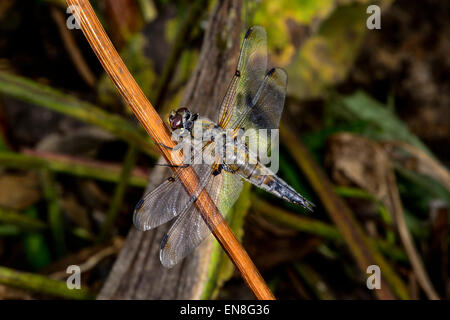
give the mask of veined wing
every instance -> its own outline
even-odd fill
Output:
[[[137,229],[144,231],[152,229],[169,221],[181,213],[190,202],[192,197],[203,189],[207,185],[211,175],[211,165],[203,164],[193,164],[191,166],[198,176],[199,182],[198,190],[191,196],[187,191],[179,179],[177,175],[172,176],[153,190],[149,192],[139,201],[134,210],[133,221]],[[212,145],[206,149],[214,147]]]
[[[153,190],[144,195],[144,196],[136,205],[133,216],[133,222],[136,228],[142,231],[150,230],[167,222],[178,215],[180,208],[183,208],[189,199],[189,195],[180,182],[176,175],[174,175],[166,180]],[[168,198],[167,201],[160,201],[161,198]]]
[[[280,120],[284,105],[287,83],[287,74],[282,68],[272,68],[265,76],[263,81],[257,91],[251,102],[246,104],[246,108],[235,121],[230,124],[229,128],[243,128],[246,130],[251,128],[256,129],[278,129]]]
[[[266,135],[260,135],[258,129],[278,129],[280,120],[284,105],[287,82],[287,74],[282,68],[272,68],[265,76],[252,101],[246,104],[246,108],[234,122],[230,123],[229,128],[237,130],[242,129],[246,130],[251,129],[256,129],[253,131],[245,131],[247,140],[251,150],[264,149],[267,153],[270,148],[270,138]]]
[[[218,125],[223,128],[228,127],[228,124],[236,121],[247,108],[246,104],[251,102],[262,82],[267,69],[267,39],[265,29],[260,26],[254,26],[249,28],[244,38],[240,53],[238,64],[233,78],[229,86],[220,108]]]
[[[203,241],[211,232],[208,226],[205,222],[200,211],[192,201],[186,206],[181,214],[164,237],[161,244],[160,257],[161,263],[168,268],[172,267],[185,257]],[[217,176],[210,174],[211,178],[205,188],[211,199],[224,217],[228,214],[229,210],[236,201],[242,189],[242,182],[240,176],[223,171]]]

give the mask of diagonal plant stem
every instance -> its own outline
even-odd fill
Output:
[[[164,100],[166,90],[169,85],[175,70],[178,64],[179,57],[184,47],[183,41],[188,35],[192,27],[191,24],[196,21],[197,15],[200,14],[200,9],[206,4],[201,1],[193,5],[190,10],[187,17],[179,29],[176,37],[174,46],[171,51],[167,62],[164,67],[162,75],[158,82],[158,86],[155,91],[154,98],[157,105],[161,104]],[[97,241],[101,242],[105,241],[121,206],[128,182],[130,174],[135,164],[137,157],[137,151],[136,146],[129,144],[119,181],[114,192],[114,195],[103,226]]]
[[[82,177],[111,182],[118,182],[120,178],[121,169],[119,165],[114,163],[88,159],[84,159],[65,155],[37,151],[26,149],[22,153],[8,152],[0,152],[0,166],[10,168],[30,170],[30,168],[41,169],[45,168],[57,173],[62,173]],[[147,183],[148,171],[136,167],[131,174],[129,184],[136,187],[146,188]]]
[[[15,270],[0,266],[0,284],[22,289],[29,290],[39,293],[46,294],[67,299],[92,299],[96,296],[88,289],[83,287],[76,290],[69,290],[65,281],[54,280],[44,276],[36,274],[16,271]]]
[[[64,15],[59,8],[52,6],[50,9],[52,17],[57,25],[60,35],[67,52],[69,55],[74,65],[82,79],[86,82],[86,84],[92,88],[96,86],[96,78],[95,76],[89,67],[80,50],[76,43],[75,39],[70,31],[66,26],[66,21]]]
[[[414,241],[406,224],[405,216],[393,169],[390,163],[387,163],[389,167],[386,172],[387,186],[389,194],[389,200],[385,201],[390,203],[390,207],[396,223],[398,232],[402,243],[410,259],[411,264],[417,278],[417,280],[429,299],[434,300],[440,300],[439,296],[434,287],[430,279],[420,256],[415,246]]]
[[[174,46],[171,51],[167,62],[164,67],[162,75],[158,82],[158,86],[155,91],[154,97],[157,105],[163,102],[166,90],[172,78],[173,72],[178,64],[178,60],[183,48],[183,39],[187,37],[188,33],[191,28],[191,24],[196,21],[197,16],[200,12],[198,7],[204,7],[198,2],[192,6],[187,18],[183,23],[178,32]],[[127,151],[119,182],[115,189],[113,198],[107,214],[106,220],[103,226],[97,241],[102,243],[106,239],[120,208],[132,168],[134,167],[137,157],[137,150],[135,146],[130,144]]]
[[[0,224],[0,237],[16,236],[21,234],[21,232],[20,228],[12,224]]]
[[[42,232],[48,230],[48,225],[43,221],[37,218],[28,215],[23,213],[8,209],[0,208],[0,220],[1,224],[0,227],[4,227],[0,232],[1,235],[3,230],[7,234],[19,234],[23,231],[27,231]],[[93,241],[94,237],[89,231],[80,227],[76,227],[70,230],[71,234],[75,235],[75,236],[88,241]]]
[[[382,271],[381,288],[375,292],[379,299],[395,299],[396,296],[402,299],[408,299],[409,295],[406,286],[383,257],[369,241],[363,233],[351,210],[342,199],[337,196],[334,191],[331,183],[324,172],[316,162],[308,150],[294,132],[282,124],[280,127],[280,137],[287,147],[295,160],[304,173],[319,197],[330,217],[336,225],[343,237],[359,267],[362,273],[366,274],[367,267],[370,265],[378,265]]]
[[[124,140],[137,146],[151,157],[155,159],[158,155],[155,147],[150,139],[143,132],[121,117],[120,116],[111,114],[89,103],[63,93],[50,87],[25,78],[0,71],[0,93],[4,94],[19,100],[37,105],[66,115],[83,121],[102,128],[108,131]]]
[[[259,197],[252,195],[252,206],[255,211],[264,217],[273,222],[297,231],[303,232],[319,236],[327,240],[334,242],[343,242],[344,240],[338,229],[334,226],[324,222],[315,219],[290,212],[284,209],[271,204]],[[403,262],[407,261],[407,256],[401,249],[390,243],[384,240],[376,239],[373,242],[381,251],[392,258]]]
[[[94,51],[123,98],[134,112],[137,118],[159,148],[161,153],[169,164],[176,165],[183,165],[181,152],[172,154],[167,148],[161,147],[162,144],[173,148],[174,144],[166,127],[156,111],[137,84],[115,49],[96,16],[93,9],[87,0],[67,0],[67,4],[77,6],[80,12],[79,20],[82,30]],[[195,203],[200,210],[204,219],[217,239],[241,273],[244,279],[258,299],[275,299],[248,255],[239,242],[221,215],[218,209],[205,190],[203,190]],[[190,167],[180,168],[173,168],[189,194],[193,194],[198,186],[198,178],[194,170]]]
[[[306,284],[314,293],[316,297],[320,300],[334,300],[336,299],[318,272],[317,272],[309,265],[302,263],[298,263],[294,265],[295,270],[304,280]]]
[[[412,166],[412,170],[420,174],[429,176],[438,181],[450,192],[450,174],[449,170],[432,156],[413,145],[400,141],[389,141],[381,143],[383,147],[393,161],[401,166]]]
[[[43,230],[47,228],[47,225],[42,221],[38,219],[24,214],[20,214],[12,210],[0,208],[0,222],[7,224],[10,224],[16,226],[21,227],[27,230]]]

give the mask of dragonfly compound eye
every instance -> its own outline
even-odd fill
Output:
[[[171,122],[176,113],[174,112],[176,111],[171,111],[171,112],[168,119],[169,119],[169,122]]]
[[[182,122],[183,124],[182,117],[180,114],[177,114],[170,118],[170,123],[172,130],[175,130],[182,127]]]
[[[178,114],[183,114],[187,112],[189,112],[189,111],[186,107],[182,107],[180,108],[175,112]]]

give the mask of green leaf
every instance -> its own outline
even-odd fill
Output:
[[[338,7],[321,25],[319,31],[305,42],[288,67],[289,70],[296,70],[296,72],[291,72],[288,84],[288,94],[301,99],[316,97],[324,94],[328,88],[338,83],[346,78],[348,71],[353,64],[357,56],[361,44],[367,29],[365,23],[367,15],[365,11],[367,6],[363,4],[350,4]]]
[[[403,141],[415,146],[428,153],[431,154],[427,147],[421,142],[397,116],[394,112],[385,105],[377,101],[362,91],[358,91],[353,94],[348,96],[341,96],[337,95],[330,99],[327,105],[327,110],[328,116],[337,120],[343,120],[347,122],[360,122],[362,121],[366,123],[366,127],[361,133],[370,138],[378,140],[394,140]]]
[[[288,22],[294,22],[299,25],[309,25],[314,22],[315,23],[322,20],[330,14],[335,8],[335,0],[323,0],[319,1],[313,0],[301,0],[299,1],[263,1],[259,4],[249,25],[261,25],[265,27],[269,39],[268,44],[271,58],[276,65],[281,66],[285,66],[291,59],[295,52],[295,48],[289,34]],[[277,17],[275,20],[273,17]]]

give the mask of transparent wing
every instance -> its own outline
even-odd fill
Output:
[[[244,129],[245,135],[245,140],[249,149],[254,151],[259,150],[266,150],[268,153],[271,147],[269,133],[261,135],[258,129],[278,129],[281,116],[283,110],[287,83],[287,74],[283,69],[277,68],[273,68],[267,73],[256,94],[252,102],[247,104],[247,108],[234,122],[229,125],[229,128],[236,129]]]
[[[226,94],[223,100],[220,108],[218,125],[223,128],[227,128],[228,124],[234,122],[247,109],[246,104],[252,100],[261,84],[267,69],[267,39],[265,29],[260,26],[254,26],[249,28],[244,38],[235,75],[231,81]]]
[[[175,174],[153,190],[149,192],[139,201],[134,210],[133,221],[137,229],[144,231],[152,229],[169,221],[181,213],[190,202],[191,197],[178,178]],[[211,174],[211,165],[203,164],[193,164],[191,166],[198,176],[199,182],[199,187],[195,194],[199,193],[207,184]]]
[[[237,200],[242,190],[243,186],[242,180],[240,176],[236,174],[228,173],[230,172],[223,171],[221,175],[222,177],[222,181],[220,190],[216,191],[218,192],[216,205],[223,216],[227,218],[231,209]]]
[[[172,267],[185,257],[203,241],[211,232],[208,226],[203,219],[200,211],[197,207],[194,202],[189,204],[164,237],[161,244],[160,257],[161,263],[168,268]],[[222,215],[226,217],[231,208],[236,201],[242,189],[242,185],[241,178],[237,175],[222,171],[221,174],[214,176],[211,173],[211,178],[205,188],[212,200],[216,205]]]
[[[153,190],[145,195],[136,205],[133,216],[133,221],[136,228],[143,231],[152,229],[167,222],[179,214],[180,210],[184,208],[189,199],[189,195],[176,176],[172,176]],[[166,201],[161,201],[161,199],[166,199]]]
[[[278,129],[280,120],[284,105],[287,83],[287,74],[282,68],[272,68],[266,75],[251,103],[247,105],[247,109],[240,116],[236,118],[235,122],[231,123],[230,128],[242,128],[247,129],[251,128],[258,129]]]

